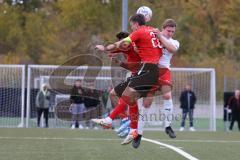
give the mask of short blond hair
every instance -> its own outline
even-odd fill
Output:
[[[167,19],[163,22],[162,27],[163,29],[167,27],[176,27],[177,25],[175,20],[171,19]]]

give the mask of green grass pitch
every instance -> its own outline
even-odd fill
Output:
[[[155,160],[159,159],[164,160],[185,160],[186,158],[168,148],[159,145],[144,141],[142,141],[141,146],[137,149],[132,148],[131,145],[123,146],[120,145],[122,139],[118,138],[114,132],[115,131],[103,130],[81,130],[59,129],[43,129],[39,128],[27,129],[14,129],[0,128],[0,160]],[[146,131],[144,137],[177,147],[190,154],[200,160],[239,160],[240,156],[239,147],[240,149],[240,132],[235,132],[226,133],[222,132],[177,132],[177,138],[173,140],[168,138],[168,137],[164,132],[156,131]]]

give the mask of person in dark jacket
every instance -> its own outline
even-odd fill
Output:
[[[228,103],[228,107],[232,115],[231,117],[231,121],[230,125],[229,130],[232,130],[234,125],[234,122],[237,121],[238,123],[238,128],[240,132],[240,92],[239,90],[235,90],[235,92],[234,96],[229,99]]]
[[[48,89],[48,86],[45,84],[43,84],[40,89],[38,93],[37,94],[36,100],[35,104],[36,102],[37,112],[37,126],[40,127],[40,122],[41,116],[44,112],[45,124],[45,128],[48,128],[48,118],[50,103],[50,93]]]
[[[97,129],[99,128],[95,126],[96,125],[92,123],[91,119],[94,118],[98,117],[99,111],[98,107],[100,104],[99,95],[100,95],[99,91],[96,90],[94,84],[90,83],[88,87],[89,88],[85,90],[85,96],[84,103],[86,107],[87,111],[86,118],[86,126],[85,130],[86,129],[90,128]]]
[[[187,115],[188,114],[189,114],[190,126],[189,130],[191,131],[195,131],[194,127],[193,126],[193,113],[197,99],[194,92],[191,90],[191,86],[188,84],[187,84],[184,91],[182,91],[180,98],[180,107],[182,110],[182,119],[180,131],[183,131],[185,126],[185,122]]]
[[[78,129],[83,129],[83,126],[80,124],[79,123],[80,115],[87,110],[86,109],[84,102],[84,96],[83,98],[84,91],[81,85],[81,80],[76,80],[73,87],[71,91],[70,98],[71,106],[70,104],[70,109],[72,113],[72,124],[71,129],[80,128]]]

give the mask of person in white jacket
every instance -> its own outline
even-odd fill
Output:
[[[37,126],[40,127],[40,122],[41,116],[44,112],[45,124],[45,128],[48,128],[49,127],[48,123],[48,119],[50,103],[50,92],[47,84],[42,84],[41,88],[40,89],[37,94],[36,100],[37,114]]]

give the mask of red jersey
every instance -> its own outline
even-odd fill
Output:
[[[126,55],[127,62],[129,63],[136,62],[137,63],[141,61],[141,60],[138,54],[134,51],[134,47],[132,47],[127,51],[123,51],[124,55]]]
[[[133,46],[131,45],[128,50],[118,50],[111,53],[113,53],[122,52],[126,58],[126,62],[122,63],[122,65],[121,66],[131,71],[133,75],[134,74],[138,71],[138,68],[139,70],[141,60],[139,56],[135,51]]]
[[[130,34],[129,38],[131,39],[132,43],[136,43],[135,44],[138,49],[138,53],[140,58],[141,58],[141,62],[146,63],[151,63],[158,64],[160,57],[162,54],[162,49],[159,41],[153,31],[154,31],[154,28],[149,26],[141,26],[140,28]]]

